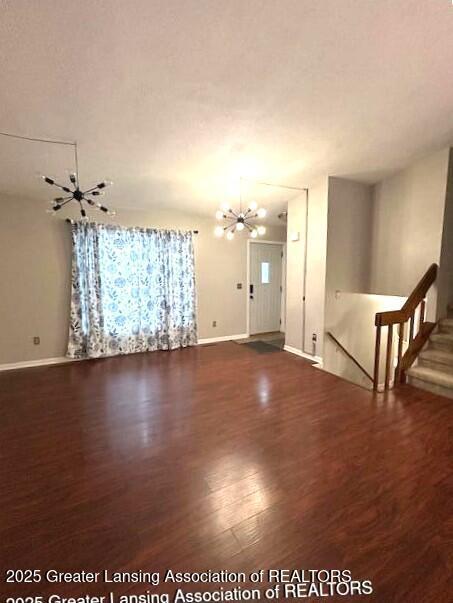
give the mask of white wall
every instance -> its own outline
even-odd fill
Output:
[[[440,259],[449,153],[448,147],[418,161],[405,169],[375,185],[374,190],[373,224],[372,235],[371,291],[378,294],[408,296],[431,263],[439,263]],[[427,315],[431,319],[436,319],[437,293],[433,288],[428,297]]]
[[[66,351],[69,315],[71,250],[69,225],[60,217],[54,218],[45,212],[45,204],[2,195],[0,199],[0,280],[2,284],[0,299],[0,364],[64,356]],[[200,234],[194,236],[195,250],[198,308],[199,338],[227,336],[246,333],[246,278],[247,236],[237,235],[233,243],[213,236],[215,220],[163,209],[159,211],[119,211],[114,221],[123,225],[181,229],[198,229]],[[266,239],[286,241],[286,232],[284,227],[267,227]],[[42,338],[39,346],[32,345],[34,335]],[[66,215],[77,219],[77,213],[71,214],[69,209]],[[101,216],[104,222],[113,221],[106,216]],[[237,289],[237,283],[242,283],[242,289]],[[212,321],[217,321],[217,327],[212,326]]]
[[[303,351],[303,308],[306,231],[307,193],[305,192],[288,202],[287,235],[286,258],[287,271],[286,286],[286,310],[285,345]],[[290,240],[295,233],[300,237],[297,241]]]

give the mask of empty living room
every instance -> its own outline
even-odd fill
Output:
[[[0,603],[201,603],[235,601],[367,601],[381,603],[450,603],[453,599],[453,4],[445,0],[1,0],[0,17]]]

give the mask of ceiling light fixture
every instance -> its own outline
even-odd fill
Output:
[[[226,203],[222,204],[221,209],[216,212],[216,219],[224,222],[224,225],[219,225],[215,227],[214,233],[217,237],[221,237],[225,235],[228,240],[233,240],[236,231],[240,232],[246,230],[253,239],[265,234],[266,229],[263,225],[259,225],[255,223],[256,218],[265,218],[267,211],[263,208],[259,208],[255,201],[250,202],[245,210],[242,209],[242,178],[240,178],[240,203],[239,210],[235,211]]]
[[[85,203],[92,207],[95,207],[101,211],[110,215],[115,215],[114,211],[110,210],[105,206],[100,203],[95,201],[93,197],[96,197],[104,194],[103,189],[112,184],[110,181],[104,181],[85,191],[80,190],[78,172],[69,174],[69,180],[73,186],[72,191],[69,187],[58,184],[55,180],[46,176],[41,176],[44,181],[48,184],[56,187],[63,191],[67,195],[54,198],[51,208],[47,211],[54,214],[71,201],[75,201],[79,204],[80,212],[82,219],[87,219]]]
[[[75,168],[75,172],[70,174],[69,177],[71,188],[57,183],[54,179],[47,176],[40,176],[44,181],[51,186],[55,186],[65,193],[58,197],[54,198],[52,205],[48,212],[54,214],[73,200],[78,203],[82,219],[87,219],[86,204],[110,215],[115,215],[114,211],[110,210],[105,206],[95,200],[96,197],[104,194],[104,189],[113,183],[106,180],[84,191],[80,190],[79,178],[77,142],[63,141],[39,138],[28,137],[5,132],[0,132],[2,136],[34,142],[72,146],[74,150]]]

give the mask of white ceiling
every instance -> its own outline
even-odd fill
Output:
[[[41,0],[0,0],[0,129],[26,135],[79,141],[81,179],[89,184],[107,176],[116,182],[108,195],[116,208],[157,206],[212,214],[221,202],[237,193],[239,176],[304,187],[321,174],[350,176],[371,182],[423,154],[453,142],[453,5],[449,0]],[[73,166],[71,148],[0,139],[0,191],[46,201],[50,191],[33,176],[37,171],[60,176]],[[266,205],[274,216],[294,192],[248,184],[243,195]]]

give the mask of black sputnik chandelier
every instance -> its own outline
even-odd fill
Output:
[[[79,183],[78,172],[69,174],[69,178],[72,188],[60,184],[51,178],[46,176],[41,176],[46,183],[56,187],[66,194],[53,199],[52,206],[49,212],[54,213],[58,211],[72,201],[78,202],[82,219],[87,219],[86,204],[92,207],[95,207],[101,211],[110,215],[115,215],[115,212],[95,200],[96,197],[103,194],[103,189],[112,184],[110,181],[103,181],[96,185],[84,191],[80,189]]]
[[[93,207],[109,215],[115,215],[115,212],[99,202],[96,198],[104,194],[104,189],[112,184],[112,181],[105,180],[83,191],[80,186],[78,164],[77,142],[73,143],[76,171],[69,174],[70,187],[57,183],[54,179],[47,176],[41,176],[44,182],[61,190],[63,194],[53,199],[49,212],[54,214],[73,201],[79,205],[80,215],[83,220],[87,220],[87,214],[86,210],[87,206]]]
[[[61,191],[60,196],[54,198],[51,207],[48,212],[54,215],[68,204],[74,201],[78,204],[82,220],[87,220],[87,206],[97,209],[109,215],[115,215],[115,211],[111,210],[96,200],[99,196],[104,195],[104,189],[113,183],[107,180],[102,181],[88,189],[82,190],[79,178],[78,153],[77,142],[73,142],[40,138],[34,138],[6,132],[0,132],[1,136],[27,141],[61,145],[72,146],[74,150],[75,171],[69,174],[69,186],[60,184],[50,177],[42,175],[40,177],[49,185],[54,186]]]

